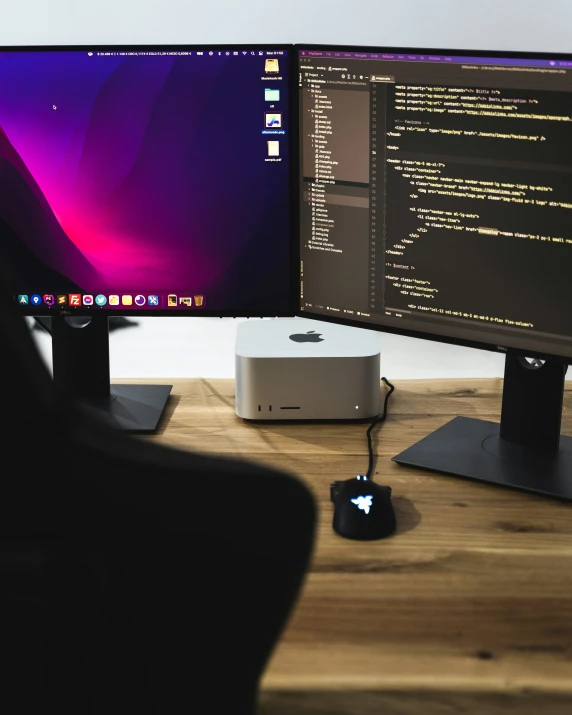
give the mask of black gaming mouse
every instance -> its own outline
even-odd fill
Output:
[[[377,484],[361,474],[355,478],[331,484],[331,499],[334,504],[333,528],[341,536],[349,539],[362,540],[372,540],[384,538],[391,535],[396,530],[396,520],[391,498],[391,488]]]

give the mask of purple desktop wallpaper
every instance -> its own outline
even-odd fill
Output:
[[[159,294],[159,309],[167,309],[167,295],[204,295],[203,310],[262,316],[285,314],[290,308],[290,169],[287,147],[289,120],[287,51],[281,52],[279,73],[265,71],[267,52],[230,53],[177,56],[168,55],[102,56],[87,51],[0,51],[0,257],[9,265],[21,294]],[[263,133],[268,112],[281,113],[281,128],[274,134]],[[279,101],[269,102],[267,89],[279,90]],[[278,155],[269,147],[268,140],[279,141]],[[174,312],[188,312],[187,306],[177,304]]]

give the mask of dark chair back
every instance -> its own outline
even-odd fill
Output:
[[[53,382],[37,351],[23,318],[18,314],[7,289],[0,292],[0,315],[5,389],[0,411],[2,449],[0,476],[0,710],[27,714],[55,707],[60,715],[174,715],[178,713],[249,715],[255,711],[260,678],[295,603],[311,556],[315,525],[315,502],[307,488],[292,475],[244,461],[196,454],[121,433],[94,422],[81,409],[55,393]]]

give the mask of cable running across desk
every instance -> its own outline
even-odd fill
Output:
[[[369,458],[369,463],[367,473],[367,479],[372,479],[374,457],[371,434],[374,427],[385,420],[387,415],[387,409],[388,401],[395,388],[384,376],[380,379],[391,389],[386,393],[384,401],[383,412],[374,419],[367,431],[367,435]]]

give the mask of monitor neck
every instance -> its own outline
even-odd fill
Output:
[[[500,437],[508,442],[540,452],[557,452],[559,448],[565,378],[567,367],[565,360],[554,357],[544,360],[531,360],[516,351],[510,351],[506,356],[502,402]]]
[[[52,348],[54,381],[58,389],[77,399],[88,398],[107,398],[110,394],[109,327],[107,315],[96,315],[87,318],[78,317],[54,316],[52,320]]]

